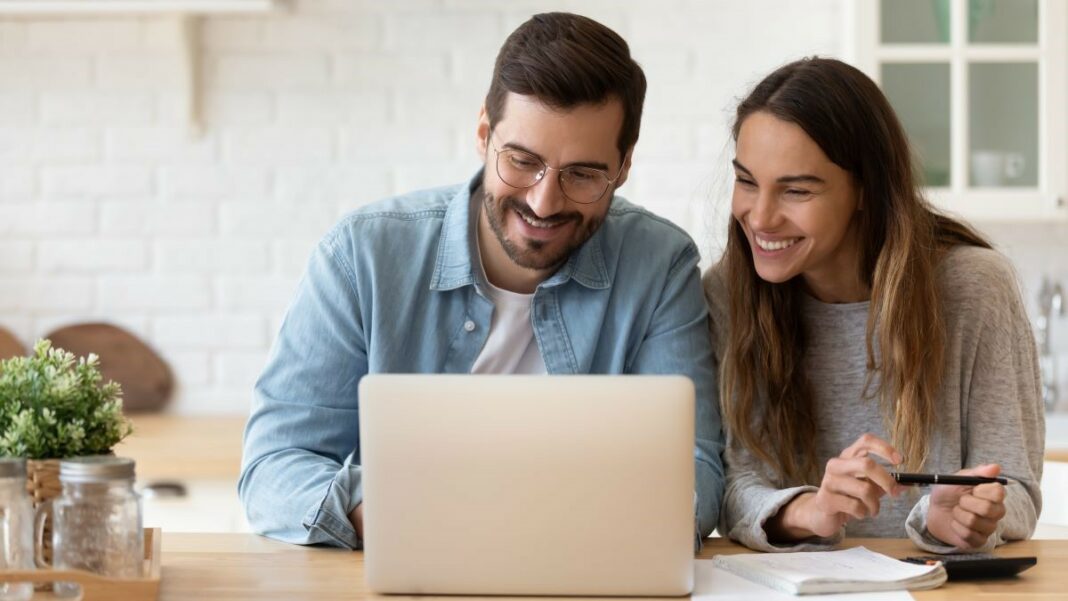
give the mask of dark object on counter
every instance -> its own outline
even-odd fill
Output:
[[[986,553],[960,554],[907,557],[903,561],[924,565],[942,561],[949,580],[959,580],[985,578],[1001,578],[1014,576],[1023,571],[1035,565],[1037,561],[1037,557],[1000,557]]]
[[[22,344],[11,332],[0,326],[0,360],[14,357],[27,355],[27,350]]]
[[[184,498],[188,495],[186,487],[180,482],[168,480],[152,481],[141,488],[141,493],[144,498],[157,499],[173,499]]]
[[[173,388],[173,378],[169,367],[157,354],[135,335],[114,325],[102,323],[89,323],[64,327],[47,334],[54,347],[62,348],[82,357],[94,352],[100,358],[100,369],[105,381],[113,380],[121,385],[123,393],[123,408],[126,413],[157,411],[163,408],[169,399]]]

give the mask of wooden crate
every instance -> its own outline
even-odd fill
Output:
[[[124,601],[157,601],[159,594],[161,567],[161,528],[146,528],[144,532],[144,548],[145,552],[143,577],[136,579],[123,579],[107,578],[82,570],[58,570],[54,569],[34,570],[0,570],[0,582],[29,582],[40,583],[71,582],[79,584],[82,589],[81,601],[111,601],[120,599]],[[51,595],[37,592],[33,600],[47,599]]]

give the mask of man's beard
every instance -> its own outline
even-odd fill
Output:
[[[561,265],[584,243],[593,235],[604,220],[604,215],[587,219],[577,212],[563,213],[544,218],[538,218],[526,204],[513,197],[505,197],[499,200],[493,198],[488,191],[483,190],[483,208],[492,231],[510,259],[516,264],[526,269],[545,270]],[[550,242],[522,237],[520,243],[506,238],[505,225],[509,213],[513,210],[524,216],[565,227],[566,222],[574,221],[576,225],[572,237],[557,250],[552,250],[550,246],[557,243],[556,239]]]

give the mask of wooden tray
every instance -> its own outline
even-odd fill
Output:
[[[81,601],[111,601],[119,599],[126,601],[157,601],[159,592],[161,568],[161,528],[145,528],[144,533],[144,544],[145,554],[143,571],[144,577],[137,579],[123,579],[107,578],[82,570],[0,570],[0,582],[18,581],[39,583],[72,582],[79,584],[82,590]],[[47,593],[36,592],[34,600],[48,599],[53,596]]]

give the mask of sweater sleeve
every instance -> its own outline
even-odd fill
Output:
[[[726,454],[727,482],[720,530],[726,536],[752,549],[766,552],[827,550],[842,540],[845,531],[844,527],[831,538],[812,537],[791,543],[774,543],[769,540],[764,524],[801,493],[814,492],[819,488],[812,486],[801,486],[785,488],[776,487],[763,471],[758,459],[734,442],[729,442],[730,446]]]
[[[989,550],[1007,541],[1026,539],[1033,533],[1041,507],[1040,485],[1044,448],[1045,428],[1036,345],[1012,268],[1002,256],[992,251],[968,253],[969,262],[955,266],[966,273],[947,275],[964,289],[954,300],[960,304],[946,309],[958,311],[957,319],[977,324],[978,334],[971,349],[962,349],[961,360],[961,469],[989,463],[1000,463],[1003,476],[1009,478],[1005,501],[1006,514],[981,550]],[[929,534],[925,525],[930,496],[924,496],[911,512],[905,525],[909,536],[919,547],[932,552],[947,553],[956,550]]]

